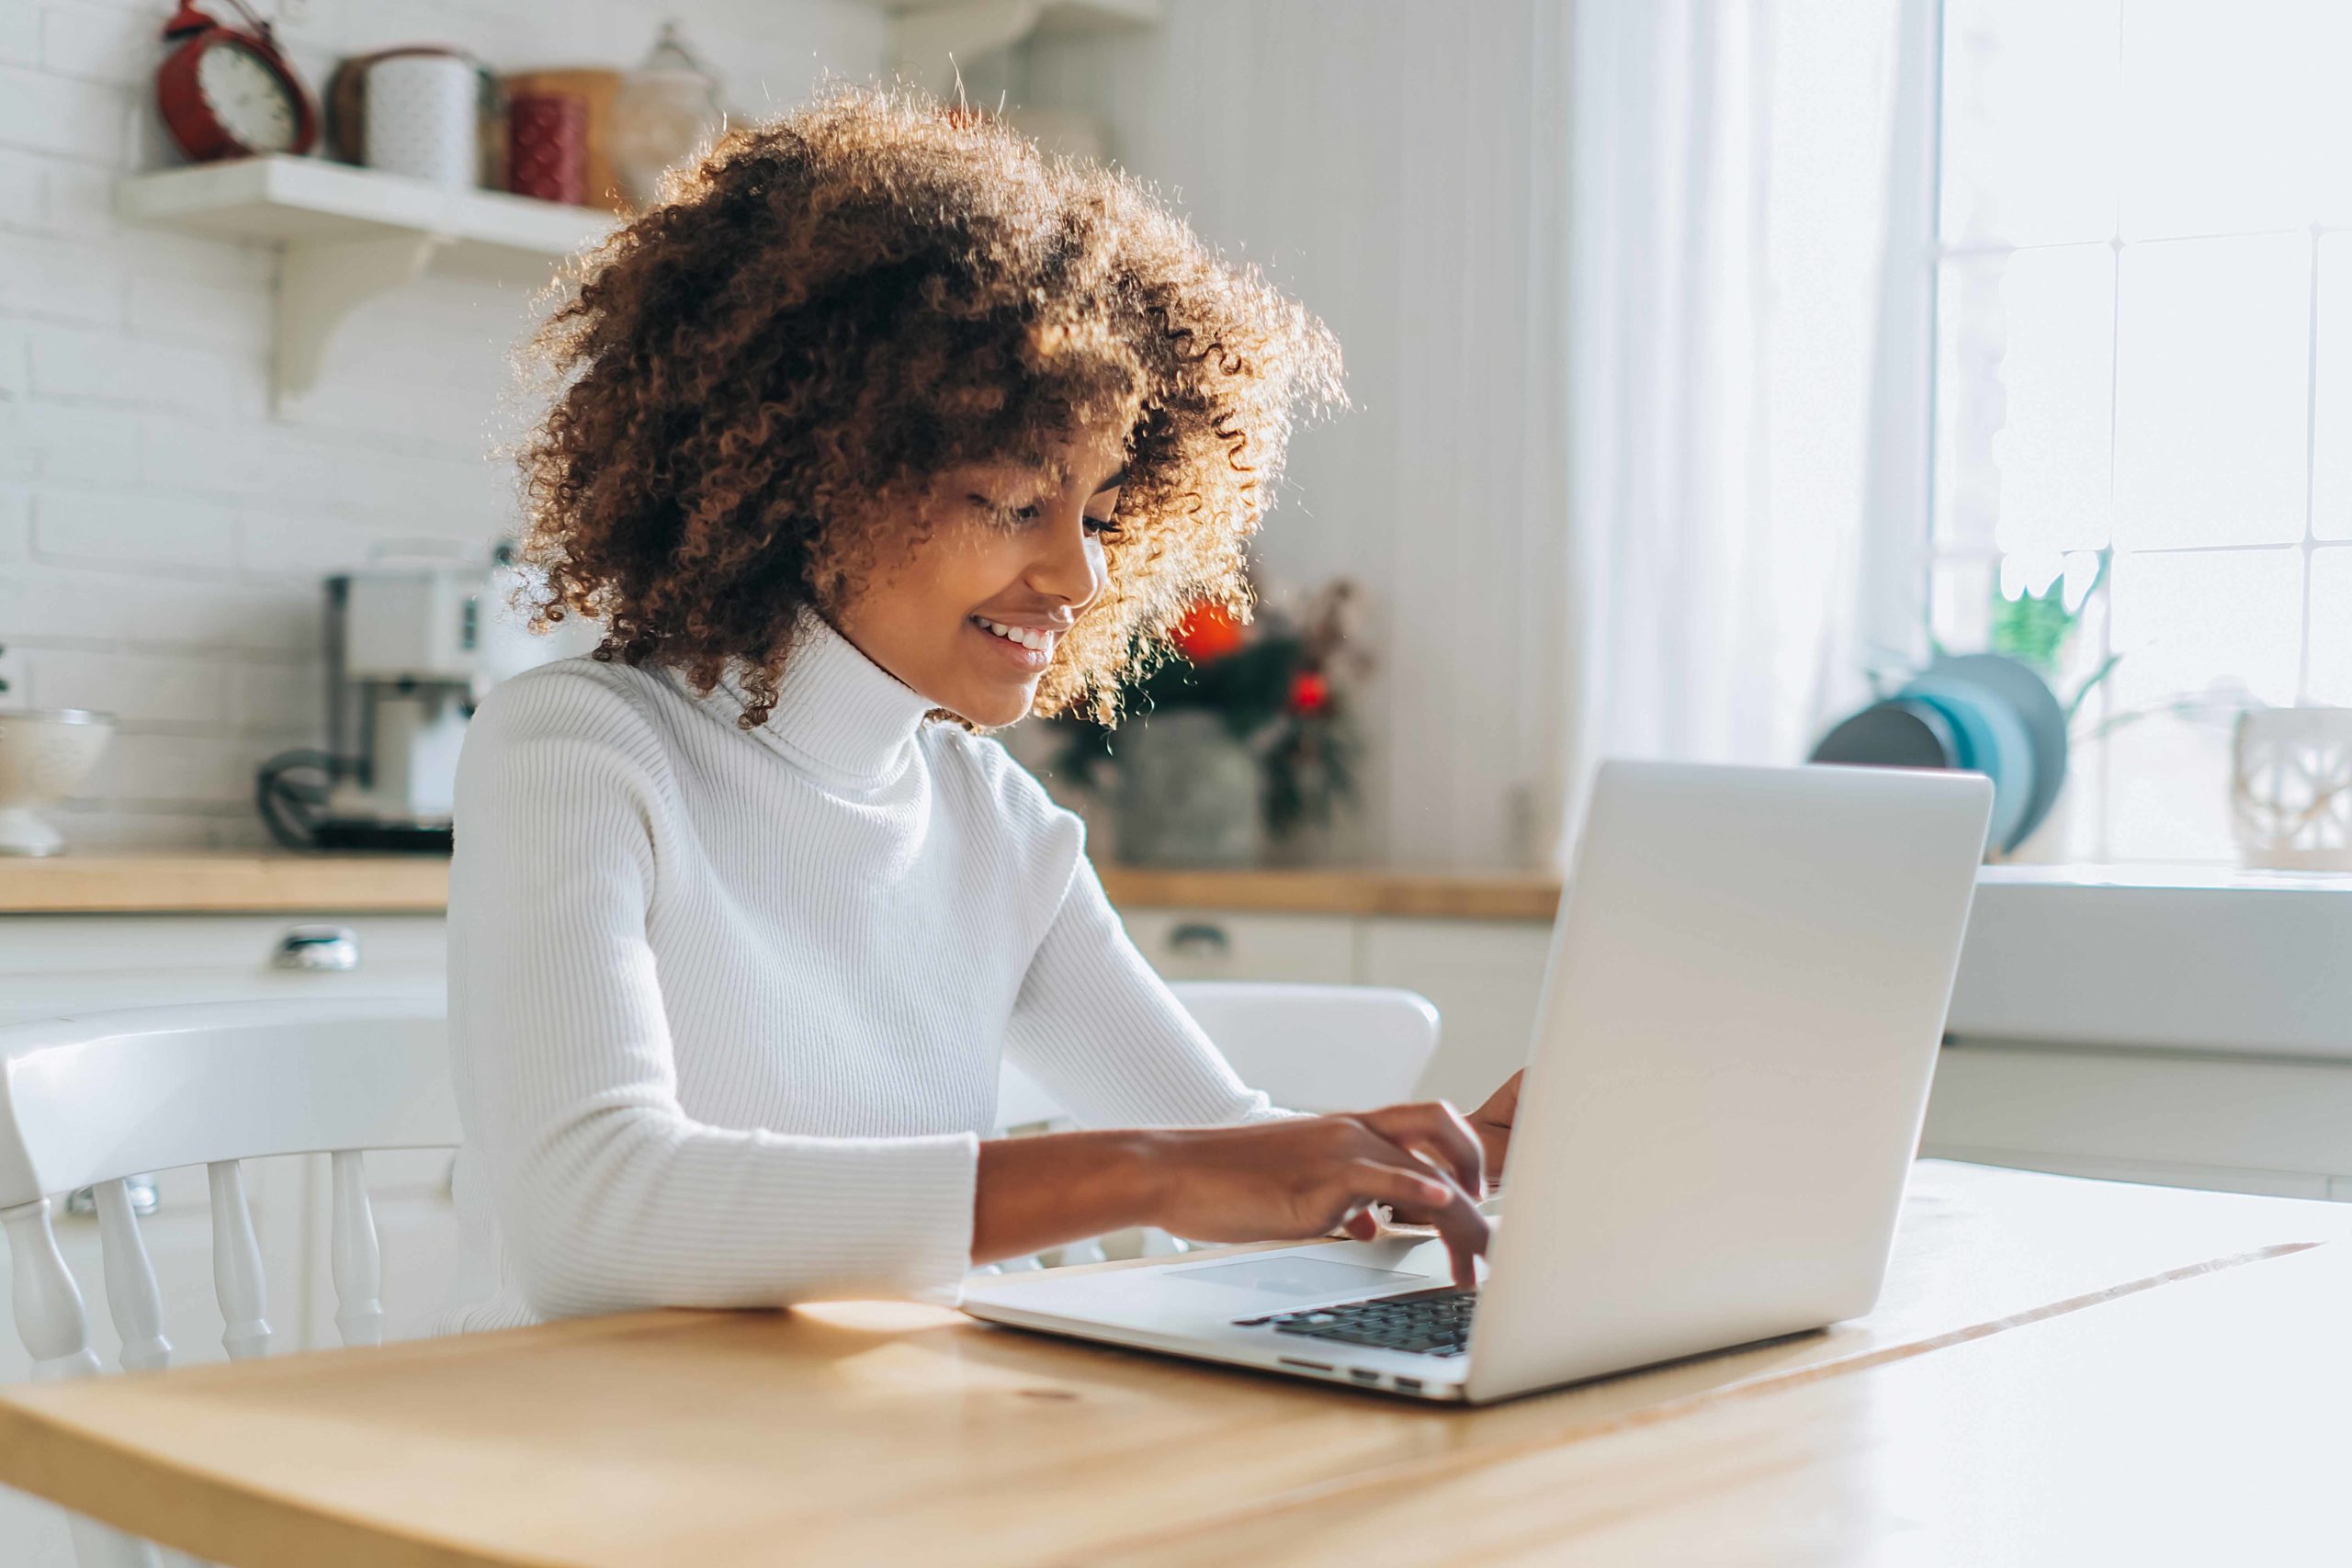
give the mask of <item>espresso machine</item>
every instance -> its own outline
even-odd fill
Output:
[[[257,806],[274,838],[289,848],[449,852],[456,770],[467,722],[479,701],[495,682],[531,666],[593,648],[596,628],[571,618],[555,635],[535,636],[511,601],[523,578],[503,552],[487,566],[460,562],[387,562],[326,579],[327,747],[283,753],[263,765],[256,781]]]

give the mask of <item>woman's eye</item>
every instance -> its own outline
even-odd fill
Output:
[[[974,508],[1002,525],[1020,525],[1034,522],[1041,513],[1041,509],[1035,502],[1017,507],[974,491],[967,498]]]
[[[1085,519],[1085,525],[1090,536],[1097,537],[1116,536],[1120,532],[1119,525],[1113,518],[1090,516]]]

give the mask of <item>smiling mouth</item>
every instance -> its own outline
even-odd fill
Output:
[[[975,615],[967,618],[970,625],[986,635],[1025,670],[1042,671],[1049,661],[1059,636],[1057,632],[1043,628],[1014,626]]]

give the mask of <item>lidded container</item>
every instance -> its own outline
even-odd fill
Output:
[[[663,173],[692,157],[726,128],[720,81],[684,46],[675,22],[667,22],[645,61],[624,77],[611,110],[611,154],[619,192],[634,207],[643,209],[656,198]]]

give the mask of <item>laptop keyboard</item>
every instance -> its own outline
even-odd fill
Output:
[[[1446,1358],[1460,1357],[1466,1349],[1476,1298],[1476,1291],[1449,1288],[1238,1320],[1238,1326],[1265,1325],[1282,1334]]]

